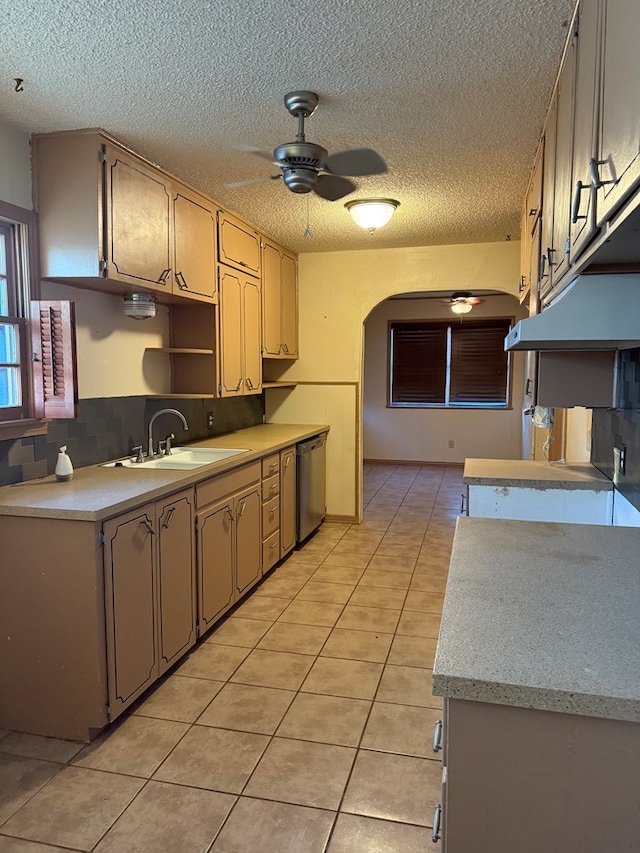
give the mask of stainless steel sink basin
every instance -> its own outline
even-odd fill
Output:
[[[182,447],[174,447],[171,455],[152,459],[139,464],[131,457],[104,464],[102,467],[116,468],[120,467],[133,468],[140,470],[190,470],[221,461],[239,454],[249,452],[248,449],[195,447],[196,448]]]

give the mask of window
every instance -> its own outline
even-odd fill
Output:
[[[3,217],[0,221],[0,418],[4,420],[24,418],[29,406],[28,372],[26,368],[26,303],[28,296],[26,273],[28,273],[26,223],[9,221]]]
[[[0,201],[0,437],[5,438],[25,434],[25,429],[38,430],[37,419],[56,417],[74,417],[77,394],[73,303],[32,301],[33,288],[36,277],[34,213]]]
[[[493,319],[472,321],[394,321],[389,324],[389,406],[394,407],[444,407],[507,408],[509,404],[509,354],[504,351],[504,339],[511,327],[511,319]]]

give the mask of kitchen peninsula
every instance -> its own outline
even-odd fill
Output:
[[[640,529],[473,518],[461,518],[457,524],[433,679],[434,693],[445,697],[445,723],[443,812],[446,853],[512,851],[535,853],[540,850],[629,851],[640,849],[640,623],[637,612],[640,605]]]

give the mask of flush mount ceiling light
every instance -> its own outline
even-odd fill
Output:
[[[124,314],[129,317],[140,320],[152,318],[156,316],[156,299],[152,295],[144,293],[133,293],[124,296]]]
[[[400,203],[396,200],[381,198],[370,199],[354,200],[345,203],[345,206],[349,211],[357,225],[369,231],[372,235],[376,229],[382,227],[388,223]]]

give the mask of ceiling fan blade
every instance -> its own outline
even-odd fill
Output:
[[[258,149],[252,146],[241,144],[233,145],[233,149],[241,152],[254,154],[254,155],[264,159],[268,160],[273,163],[274,161],[273,151],[266,151]]]
[[[355,190],[356,186],[352,182],[345,178],[340,176],[327,174],[320,174],[314,192],[325,200],[332,201],[339,200]]]
[[[278,180],[282,175],[271,175],[269,176],[265,176],[237,181],[224,184],[225,188],[234,189],[250,185],[267,182],[273,180]]]
[[[354,149],[338,152],[329,156],[325,162],[326,168],[334,174],[351,176],[355,177],[382,174],[387,172],[387,166],[378,153],[370,149]]]

